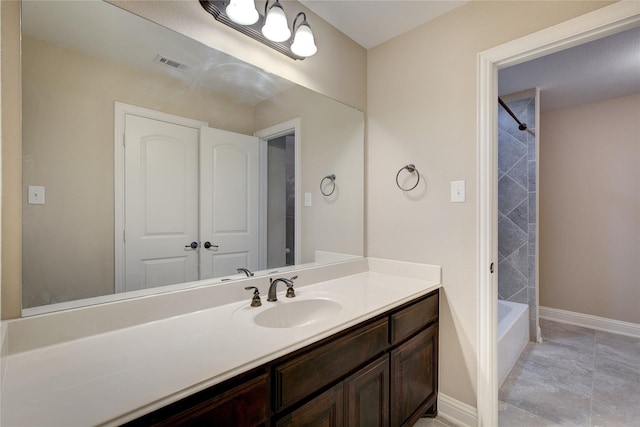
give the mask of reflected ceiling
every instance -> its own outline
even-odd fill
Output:
[[[188,82],[193,86],[207,88],[223,95],[238,103],[254,105],[286,90],[292,86],[291,82],[248,65],[230,56],[172,32],[103,1],[61,2],[29,1],[23,3],[23,33],[38,39],[44,40],[82,52],[149,72],[168,74],[175,78]],[[162,56],[183,65],[176,69],[157,61]],[[135,39],[126,36],[131,33],[138,35]],[[66,22],[75,22],[72,27]]]

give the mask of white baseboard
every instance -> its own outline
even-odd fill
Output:
[[[640,324],[631,323],[579,313],[558,309],[546,307],[539,307],[539,317],[554,321],[571,324],[612,333],[636,337],[640,337]]]
[[[472,427],[477,425],[477,409],[442,393],[438,393],[438,416],[446,419],[462,427]]]

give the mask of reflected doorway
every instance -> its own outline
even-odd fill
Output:
[[[267,228],[266,232],[267,238],[267,268],[295,265],[295,168],[295,134],[293,130],[286,134],[265,141],[267,150]]]

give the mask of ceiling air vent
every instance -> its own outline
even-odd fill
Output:
[[[174,60],[167,57],[161,55],[157,55],[154,60],[154,62],[158,63],[170,68],[182,71],[185,71],[189,69],[189,66],[186,65]]]

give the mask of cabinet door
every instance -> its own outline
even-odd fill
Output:
[[[393,375],[391,382],[391,426],[398,426],[411,425],[421,417],[427,408],[435,403],[437,392],[438,328],[435,324],[418,334],[391,352],[391,371]]]
[[[359,427],[385,427],[389,425],[389,356],[385,355],[362,369],[344,381],[345,399],[345,427]]]
[[[215,397],[183,411],[169,418],[149,425],[158,426],[202,426],[206,425],[215,426],[241,426],[246,427],[264,425],[267,420],[267,390],[268,386],[267,375],[263,375]]]
[[[306,404],[282,418],[276,424],[277,427],[296,427],[300,426],[311,427],[339,427],[343,426],[344,415],[343,406],[344,395],[343,392],[343,383],[341,382],[320,395]]]

